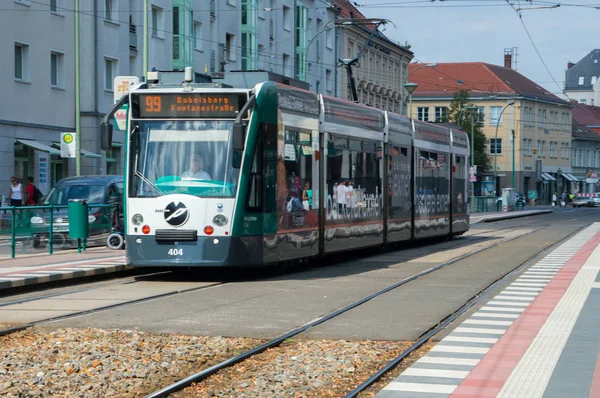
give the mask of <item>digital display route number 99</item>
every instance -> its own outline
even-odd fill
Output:
[[[145,98],[146,112],[148,113],[152,113],[161,112],[162,108],[162,105],[161,96],[146,96]]]

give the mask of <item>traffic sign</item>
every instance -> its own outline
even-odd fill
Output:
[[[76,158],[76,137],[75,133],[61,133],[61,158]]]

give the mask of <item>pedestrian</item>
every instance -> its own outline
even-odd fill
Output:
[[[28,178],[27,176],[27,184],[25,189],[26,195],[26,205],[29,206],[33,206],[37,205],[36,194],[36,187],[34,183],[33,177],[29,176]]]
[[[14,175],[11,179],[11,183],[9,195],[10,201],[10,206],[25,206],[25,193],[22,184],[18,182],[17,178]]]
[[[561,207],[566,207],[566,203],[567,197],[566,191],[563,191],[562,195],[561,196]]]
[[[555,191],[552,197],[552,205],[554,208],[557,204],[557,194]]]
[[[10,206],[14,206],[17,207],[25,205],[25,193],[22,185],[14,175],[11,179],[11,183],[9,195],[10,201]],[[21,211],[15,214],[15,220],[19,221],[19,226],[22,226],[22,218],[23,216]]]

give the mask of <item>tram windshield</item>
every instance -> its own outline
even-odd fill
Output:
[[[234,197],[237,183],[239,170],[232,167],[232,159],[234,155],[231,145],[231,139],[233,120],[221,121],[200,120],[202,121],[137,121],[131,134],[130,151],[130,197],[154,197],[169,194],[188,194],[205,197]]]

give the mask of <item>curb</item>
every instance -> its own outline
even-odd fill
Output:
[[[62,281],[77,278],[94,276],[125,271],[132,269],[132,266],[122,265],[97,265],[93,268],[81,267],[68,267],[45,270],[38,270],[29,272],[25,271],[21,274],[17,274],[0,276],[0,291],[13,288],[51,282]],[[72,268],[82,268],[75,270]]]
[[[531,216],[536,215],[553,213],[553,210],[535,210],[537,211],[526,212],[528,213],[520,212],[512,212],[508,214],[504,215],[500,215],[485,217],[477,222],[492,222],[506,219],[510,219]]]

